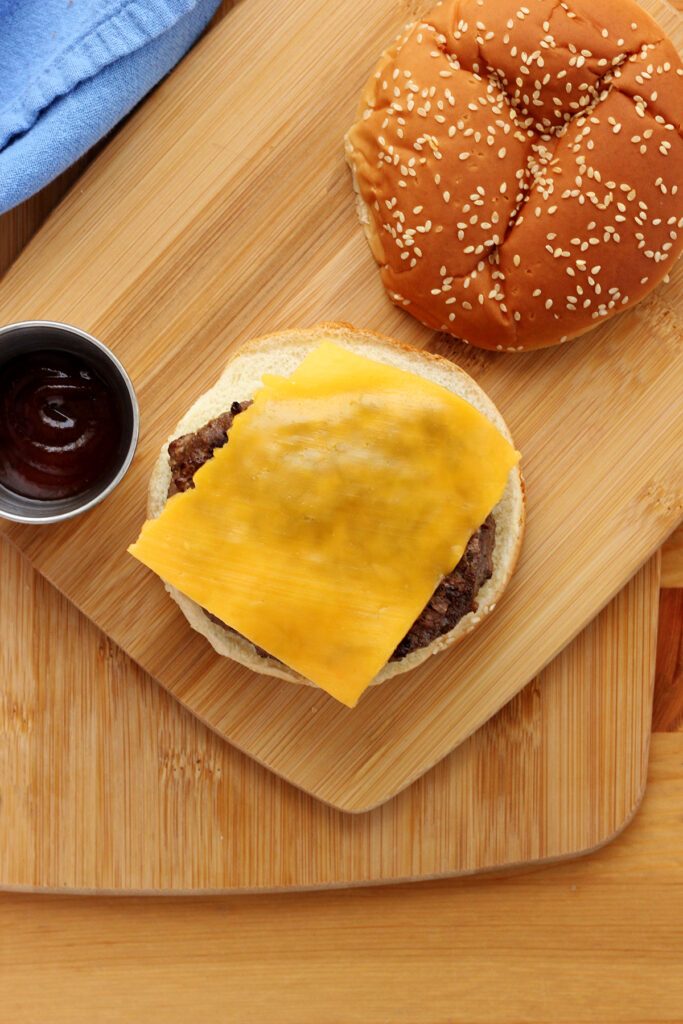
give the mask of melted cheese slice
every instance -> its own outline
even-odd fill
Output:
[[[520,456],[484,415],[450,391],[421,377],[355,354],[326,340],[287,378],[266,374],[252,406],[235,418],[227,444],[195,473],[195,488],[170,497],[158,519],[146,522],[130,552],[184,594],[348,706],[353,706],[427,603],[442,578],[456,566],[469,539],[502,496],[509,472]]]

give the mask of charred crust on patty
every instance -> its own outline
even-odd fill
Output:
[[[168,447],[169,463],[171,470],[171,481],[168,492],[168,498],[176,493],[185,491],[194,487],[193,478],[197,470],[212,456],[215,449],[220,448],[227,442],[227,435],[235,417],[251,405],[253,401],[249,400],[244,402],[233,402],[228,412],[222,413],[194,432],[187,433],[171,441]]]

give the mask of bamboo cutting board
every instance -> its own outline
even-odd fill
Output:
[[[406,20],[406,7],[387,0],[353,12],[332,3],[302,3],[282,14],[273,0],[250,0],[226,18],[149,100],[92,167],[17,263],[0,288],[0,321],[44,317],[76,322],[109,343],[131,371],[142,408],[141,444],[132,471],[112,498],[77,522],[34,530],[9,525],[7,533],[39,568],[177,697],[231,741],[318,797],[355,812],[373,806],[410,783],[483,723],[547,663],[611,597],[669,532],[679,517],[677,440],[680,435],[680,271],[637,308],[560,350],[509,357],[468,350],[436,336],[389,305],[357,224],[340,145],[362,84],[382,47]],[[185,625],[156,582],[124,554],[144,515],[146,481],[159,444],[191,401],[217,376],[229,351],[251,334],[329,318],[351,320],[450,355],[474,374],[501,408],[524,455],[530,521],[519,569],[496,615],[459,647],[399,680],[369,693],[352,713],[321,694],[260,677],[218,659]],[[653,0],[650,10],[680,43],[680,25],[671,9]],[[276,22],[277,33],[253,31]]]
[[[0,543],[0,573],[6,582],[0,593],[0,862],[0,888],[113,892],[195,892],[351,885],[460,874],[584,853],[608,841],[630,819],[643,793],[646,777],[657,624],[659,557],[655,556],[558,658],[479,731],[399,796],[366,815],[345,815],[298,790],[218,738],[114,647],[8,545]]]

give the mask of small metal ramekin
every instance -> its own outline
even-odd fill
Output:
[[[0,327],[0,365],[16,356],[32,352],[60,351],[80,356],[96,369],[118,397],[122,411],[121,437],[116,461],[108,475],[96,485],[68,498],[43,500],[21,496],[0,485],[0,517],[21,523],[42,524],[59,522],[87,511],[106,497],[122,479],[132,460],[137,444],[139,429],[139,410],[133,386],[121,363],[107,347],[86,332],[72,326],[52,321],[26,321]]]

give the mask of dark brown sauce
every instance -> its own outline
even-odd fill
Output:
[[[79,356],[63,351],[34,352],[11,359],[0,367],[0,483],[18,495],[41,500],[56,500],[82,493],[108,476],[117,458],[121,432],[121,411],[117,399],[100,374]]]

